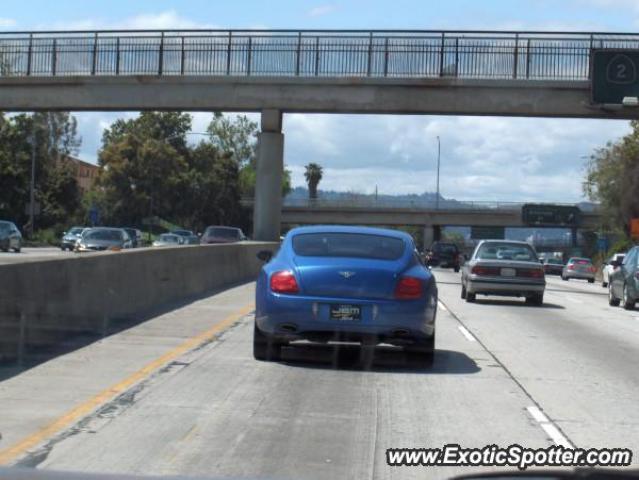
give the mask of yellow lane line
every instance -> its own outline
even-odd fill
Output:
[[[78,405],[46,426],[5,449],[0,450],[0,465],[6,465],[15,460],[27,451],[42,443],[122,393],[137,383],[147,378],[156,371],[185,353],[216,337],[224,330],[252,311],[255,306],[251,304],[230,315],[209,329],[187,340],[178,346],[148,364],[128,377],[104,390],[93,397]]]

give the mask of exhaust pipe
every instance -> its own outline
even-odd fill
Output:
[[[289,333],[293,333],[297,332],[297,326],[293,324],[281,324],[279,327],[280,330]]]

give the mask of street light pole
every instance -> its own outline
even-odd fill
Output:
[[[440,167],[441,145],[440,138],[441,137],[437,136],[438,146],[437,167],[436,193],[436,209],[439,209],[440,186]]]

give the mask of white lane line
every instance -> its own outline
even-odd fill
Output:
[[[541,427],[556,445],[564,446],[566,448],[575,448],[568,440],[537,406],[528,406],[527,410],[534,420],[538,422]]]
[[[458,328],[463,335],[465,336],[468,341],[472,342],[476,342],[476,340],[474,336],[463,326],[458,326]]]
[[[447,311],[447,309],[444,304],[440,301],[438,301],[439,307],[440,308],[445,311]]]

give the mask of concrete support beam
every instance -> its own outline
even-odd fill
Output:
[[[277,110],[263,110],[261,121],[261,131],[259,135],[254,208],[253,215],[253,240],[279,241],[280,233],[282,198],[281,188],[283,175],[283,160],[284,136],[281,132],[282,122],[282,112]]]
[[[425,251],[429,249],[431,245],[435,240],[435,230],[434,226],[430,225],[428,225],[423,227],[423,250]]]

